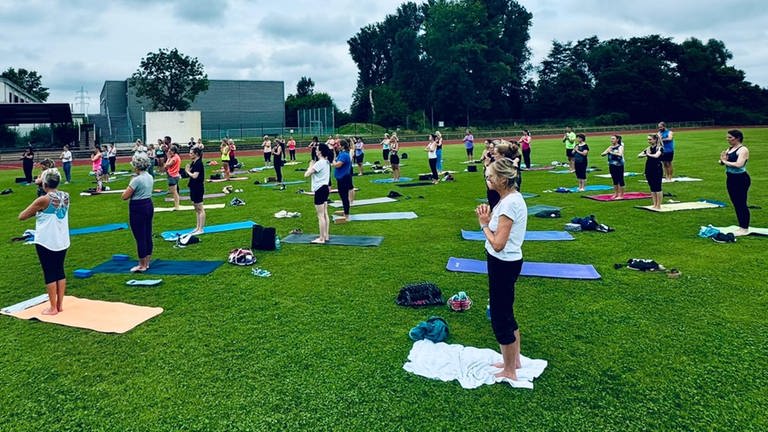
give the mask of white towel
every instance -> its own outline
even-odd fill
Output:
[[[512,387],[519,388],[533,389],[533,379],[541,375],[548,364],[546,360],[540,360],[530,359],[521,355],[522,368],[517,370],[517,382],[507,378],[498,378],[494,375],[501,370],[491,365],[503,361],[502,355],[494,350],[466,347],[457,344],[435,343],[425,339],[415,342],[408,356],[408,360],[403,367],[406,371],[429,378],[444,381],[458,380],[461,386],[468,389],[476,388],[484,384],[493,384],[499,382],[508,382]]]

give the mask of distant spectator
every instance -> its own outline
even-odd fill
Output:
[[[30,143],[25,150],[22,155],[22,163],[25,180],[28,184],[33,182],[33,178],[34,156],[35,158],[34,149]]]
[[[72,153],[68,145],[64,145],[62,153],[60,157],[65,175],[66,180],[64,184],[69,184],[71,180],[71,170],[73,158]]]

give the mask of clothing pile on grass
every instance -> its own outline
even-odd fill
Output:
[[[582,218],[573,218],[570,223],[565,224],[565,230],[570,232],[591,231],[595,231],[603,233],[614,232],[614,228],[604,224],[597,222],[594,215],[590,215]]]
[[[701,226],[698,235],[699,237],[712,239],[715,243],[731,243],[736,242],[736,236],[732,233],[723,233],[711,225]]]

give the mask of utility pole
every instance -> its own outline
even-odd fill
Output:
[[[87,109],[90,103],[89,102],[90,98],[88,97],[88,93],[83,89],[85,88],[81,86],[80,90],[76,92],[75,100],[77,105],[79,105],[79,109],[80,113],[88,115]]]

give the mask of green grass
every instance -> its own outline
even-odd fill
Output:
[[[349,223],[331,226],[331,234],[385,235],[379,248],[284,246],[280,252],[257,252],[259,265],[273,272],[272,278],[251,277],[250,269],[227,265],[203,277],[168,276],[157,288],[127,287],[128,275],[97,275],[88,279],[69,278],[68,294],[86,298],[163,307],[165,312],[122,336],[0,317],[0,429],[12,431],[277,430],[544,430],[766,430],[768,406],[768,328],[765,238],[740,238],[736,244],[718,244],[696,237],[700,225],[735,225],[732,208],[658,214],[632,208],[638,201],[600,203],[572,194],[541,193],[546,189],[577,184],[573,175],[524,172],[523,191],[541,194],[527,203],[563,206],[563,220],[530,219],[529,230],[559,230],[569,218],[591,214],[617,230],[611,234],[577,233],[575,242],[526,242],[523,253],[528,261],[593,263],[603,278],[594,282],[522,277],[518,284],[516,310],[521,327],[523,355],[550,361],[532,392],[498,384],[465,391],[457,382],[443,383],[412,375],[401,370],[411,346],[407,330],[430,315],[441,315],[450,323],[451,343],[498,349],[484,311],[488,286],[485,276],[446,272],[447,257],[483,258],[482,243],[461,241],[459,229],[477,229],[473,209],[485,192],[481,173],[464,173],[462,146],[446,146],[444,167],[458,171],[455,182],[432,187],[402,188],[370,183],[375,176],[354,177],[360,198],[380,197],[395,189],[411,198],[390,204],[353,208],[353,212],[416,211],[417,220]],[[208,211],[209,225],[250,219],[276,228],[282,236],[295,227],[318,232],[311,198],[293,192],[309,183],[279,191],[235,181],[247,206]],[[702,178],[704,182],[663,185],[679,201],[707,198],[728,202],[723,171],[716,161],[724,145],[724,130],[698,132],[678,130],[676,174]],[[34,297],[43,291],[42,276],[33,247],[5,241],[0,248],[0,307]],[[75,168],[70,221],[71,228],[127,221],[127,205],[114,195],[83,197],[76,194],[87,187],[86,167]],[[132,235],[127,231],[73,237],[66,264],[68,270],[92,267],[118,253],[136,254]],[[440,307],[416,310],[396,306],[393,301],[404,282],[435,281],[446,296],[464,290],[475,300],[475,307],[461,315]],[[749,169],[753,181],[749,202],[764,208],[752,212],[752,226],[768,226],[767,128],[744,130],[751,153]],[[225,259],[230,249],[249,245],[250,232],[238,231],[202,236],[202,243],[182,250],[157,240],[154,257],[165,259]],[[11,184],[19,172],[0,171],[0,188],[12,187],[15,193],[3,196],[0,238],[8,239],[35,225],[15,218],[34,197],[34,188]],[[679,280],[612,267],[633,257],[652,258],[683,273]],[[564,159],[559,140],[535,140],[532,145],[535,164]],[[193,212],[156,214],[155,232],[194,226]],[[412,147],[402,175],[412,177],[429,170],[424,152]],[[628,155],[636,155],[644,144],[644,135],[625,136]],[[608,146],[608,138],[593,136],[588,141],[595,155]],[[300,219],[276,219],[271,215],[281,209],[303,213]],[[642,160],[627,157],[627,170],[642,172]],[[628,179],[628,190],[648,190],[637,177]],[[589,163],[607,170],[605,160],[592,156]],[[248,167],[261,165],[259,158],[243,158]],[[609,184],[609,180],[590,176],[589,184]],[[288,181],[303,175],[288,166]],[[207,192],[216,192],[223,184],[206,184]],[[369,146],[368,161],[380,155]]]
[[[338,128],[337,133],[341,135],[353,135],[357,136],[368,135],[372,135],[378,138],[382,136],[388,130],[379,125],[371,123],[348,123]]]

